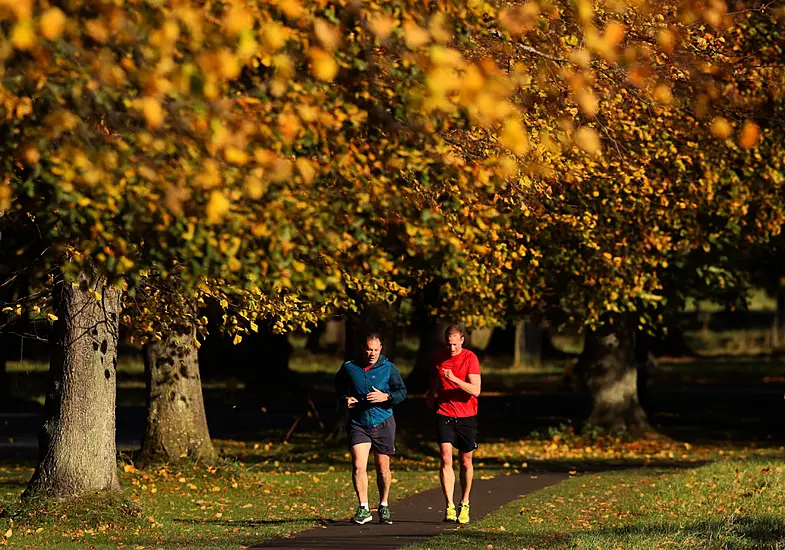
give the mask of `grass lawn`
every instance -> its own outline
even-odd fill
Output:
[[[784,496],[785,462],[778,460],[784,449],[691,445],[662,438],[632,441],[606,436],[587,438],[566,430],[537,438],[484,444],[477,453],[476,476],[481,479],[512,471],[534,475],[541,470],[579,471],[628,465],[649,465],[646,469],[580,476],[509,506],[493,516],[449,538],[437,539],[435,548],[488,548],[574,548],[657,548],[641,541],[678,541],[672,548],[681,548],[717,523],[716,532],[741,537],[734,529],[772,529],[780,525],[765,518],[785,512],[778,503]],[[18,499],[32,473],[32,464],[0,464],[0,544],[23,548],[57,547],[62,548],[238,548],[350,516],[356,505],[350,479],[349,458],[342,446],[326,446],[321,439],[301,433],[290,443],[219,441],[224,461],[218,468],[189,464],[138,471],[127,457],[119,465],[125,500],[107,504],[92,502],[18,510]],[[401,447],[393,465],[393,500],[438,485],[436,447]],[[690,467],[708,459],[721,460],[719,464],[696,470],[653,469],[652,465]],[[372,478],[371,503],[376,502]]]
[[[342,448],[324,448],[320,441],[302,437],[293,444],[219,442],[227,461],[216,469],[190,464],[139,471],[129,462],[120,463],[120,475],[126,501],[88,502],[78,506],[62,504],[41,509],[27,509],[20,514],[17,500],[33,472],[32,465],[0,464],[0,544],[21,548],[57,547],[62,548],[239,548],[293,532],[348,517],[354,510],[356,503],[351,483],[349,460]],[[437,471],[422,461],[404,459],[393,463],[392,501],[439,484]],[[374,476],[371,472],[371,504],[376,505]]]
[[[548,549],[625,550],[702,548],[709,549],[785,549],[785,460],[759,459],[726,460],[694,469],[647,468],[578,476],[511,503],[475,524],[409,548],[432,549]]]

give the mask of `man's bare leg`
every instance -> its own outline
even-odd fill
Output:
[[[440,456],[441,460],[440,479],[445,501],[448,506],[454,504],[453,498],[455,479],[452,462],[453,458],[453,447],[451,443],[440,443]]]
[[[351,453],[353,464],[353,470],[352,477],[359,504],[368,503],[368,488],[367,465],[371,447],[371,442],[360,443],[351,447]]]
[[[472,451],[468,452],[459,451],[460,473],[460,479],[462,490],[462,503],[468,503],[470,499],[470,495],[473,479],[473,473]]]
[[[391,482],[390,457],[391,456],[378,453],[374,453],[375,465],[377,476],[377,484],[379,492],[380,503],[387,503],[388,501]]]

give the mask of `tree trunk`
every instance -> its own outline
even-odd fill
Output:
[[[635,333],[624,319],[616,318],[614,323],[607,322],[597,330],[587,332],[583,351],[575,368],[593,399],[593,409],[587,423],[609,430],[624,430],[637,434],[643,433],[651,430],[646,415],[639,402],[638,393],[638,375],[634,352],[635,344]]]
[[[11,349],[11,342],[12,338],[6,333],[0,332],[0,398],[6,404],[11,397],[11,392],[10,385],[7,373],[7,362],[10,357]],[[0,314],[0,325],[4,325],[7,320],[6,316]]]
[[[515,350],[517,334],[517,325],[512,323],[508,323],[503,327],[497,327],[493,329],[491,337],[485,350],[486,355],[500,357],[509,357],[513,355]]]
[[[116,376],[118,331],[121,293],[118,289],[106,286],[104,278],[94,273],[91,278],[81,273],[76,283],[60,282],[54,289],[54,304],[57,317],[51,334],[52,354],[50,361],[50,389],[46,398],[44,423],[39,436],[39,463],[22,498],[41,497],[73,498],[86,493],[100,491],[119,491],[115,437]]]
[[[785,342],[785,333],[783,329],[785,325],[785,288],[779,287],[777,291],[775,313],[773,327],[772,346],[776,352]]]
[[[145,366],[148,394],[148,409],[146,430],[142,443],[142,462],[149,463],[175,461],[185,457],[204,462],[211,463],[216,461],[218,455],[210,437],[206,419],[197,352],[195,344],[196,332],[194,327],[184,327],[169,334],[162,340],[152,342],[145,345]]]
[[[546,331],[541,324],[528,323],[520,321],[515,325],[514,365],[525,364],[535,366],[539,366],[542,360],[542,346]]]

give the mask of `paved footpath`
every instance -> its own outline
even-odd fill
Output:
[[[268,541],[252,548],[279,549],[347,549],[357,547],[366,550],[381,550],[396,549],[457,528],[455,524],[443,523],[444,505],[441,489],[435,488],[391,503],[393,525],[378,525],[378,514],[374,511],[374,521],[362,526],[351,524],[348,520],[335,522],[301,532],[289,538]],[[475,479],[472,490],[471,511],[472,521],[476,521],[505,504],[527,494],[557,483],[569,477],[567,473],[527,474],[503,475],[487,480]]]

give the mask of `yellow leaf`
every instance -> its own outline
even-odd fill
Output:
[[[239,165],[243,165],[247,163],[249,159],[249,155],[244,151],[236,147],[228,147],[224,152],[224,156],[228,163]]]
[[[239,344],[242,340],[242,336],[239,334],[237,334],[234,336],[233,343],[235,345]]]
[[[719,116],[713,119],[710,126],[711,134],[720,139],[725,139],[729,137],[732,132],[732,128],[728,120],[723,117]]]
[[[318,48],[311,48],[309,53],[312,61],[312,69],[315,76],[319,79],[328,82],[333,80],[337,74],[339,69],[338,65],[334,58],[327,52]]]
[[[142,104],[142,112],[149,127],[155,129],[160,127],[163,121],[163,111],[160,104],[155,98],[150,97],[146,97],[141,100]]]
[[[316,174],[316,170],[313,165],[310,161],[304,158],[300,157],[295,162],[296,168],[300,173],[304,181],[309,184],[313,181]]]
[[[242,33],[242,32],[253,28],[253,18],[249,11],[240,6],[234,5],[229,11],[224,21],[227,31],[230,36],[236,36]]]
[[[624,26],[620,23],[616,21],[611,21],[607,26],[604,32],[604,39],[610,47],[616,47],[621,41],[624,35]]]
[[[588,118],[594,118],[599,108],[599,102],[595,95],[590,90],[582,89],[576,93],[576,101],[583,112]]]
[[[276,51],[283,47],[288,38],[289,32],[288,28],[275,21],[269,21],[262,26],[261,35],[263,44],[269,49]]]
[[[50,313],[46,315],[48,319],[53,322],[58,320],[59,318],[55,315],[51,313]]]
[[[664,105],[668,105],[672,103],[673,97],[671,89],[667,84],[660,84],[654,89],[653,96],[654,100]]]
[[[214,190],[211,194],[210,198],[206,207],[207,223],[218,223],[226,214],[229,211],[230,203],[229,199],[219,190]]]
[[[64,13],[59,8],[50,8],[41,15],[40,22],[41,33],[46,39],[51,41],[55,40],[61,36],[66,20]]]
[[[371,32],[378,40],[382,41],[388,37],[392,32],[396,25],[396,20],[386,15],[378,14],[370,16],[368,22],[368,27]]]
[[[426,44],[430,41],[430,36],[427,31],[411,21],[408,21],[403,24],[404,40],[407,47],[411,49],[416,49]]]
[[[597,133],[593,128],[587,127],[580,127],[574,134],[574,140],[576,144],[580,148],[586,152],[595,155],[601,154],[601,142]]]
[[[757,123],[747,120],[744,125],[739,136],[738,141],[740,146],[747,149],[755,147],[759,140],[761,130]]]
[[[529,142],[525,131],[519,121],[512,119],[507,119],[504,124],[500,137],[501,143],[517,155],[525,155],[529,150]]]
[[[29,19],[25,19],[16,23],[11,32],[11,41],[15,49],[20,50],[29,50],[36,44],[36,37],[32,27],[32,23]]]
[[[258,326],[254,321],[250,321],[250,327],[253,332],[258,332]]]
[[[13,533],[12,528],[9,528],[5,533],[3,536],[7,539],[12,537]]]
[[[340,41],[340,35],[338,29],[333,25],[327,22],[323,19],[317,19],[314,24],[314,33],[317,39],[327,51],[333,51],[338,45]]]
[[[676,37],[673,31],[665,29],[660,31],[657,38],[658,43],[665,53],[672,54],[676,41]]]

